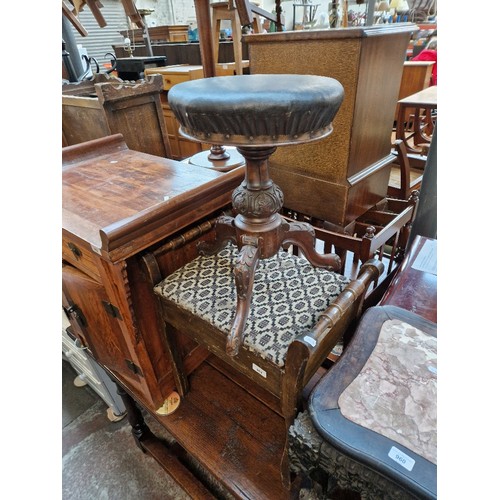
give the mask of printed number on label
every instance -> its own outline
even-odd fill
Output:
[[[393,446],[389,452],[388,456],[409,471],[411,471],[415,464],[415,460],[400,450]]]
[[[267,378],[267,372],[260,367],[254,363],[252,363],[252,369],[265,378]]]

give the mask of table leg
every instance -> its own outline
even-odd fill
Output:
[[[141,411],[132,397],[116,382],[115,383],[117,389],[117,393],[122,399],[127,412],[127,418],[129,423],[132,428],[132,434],[137,445],[144,453],[146,451],[142,444],[142,439],[151,434],[149,428],[145,422]]]
[[[207,78],[216,76],[211,30],[211,20],[209,0],[195,0],[195,9],[197,21],[201,55],[201,60],[204,72],[204,77]]]

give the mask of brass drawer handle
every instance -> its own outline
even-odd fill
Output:
[[[78,260],[82,255],[82,253],[80,249],[77,246],[70,242],[68,242],[68,246],[71,251],[76,259]]]

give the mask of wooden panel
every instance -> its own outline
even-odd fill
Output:
[[[86,323],[82,326],[78,324],[70,314],[69,318],[72,326],[80,330],[93,356],[111,370],[120,372],[129,380],[138,381],[138,376],[131,371],[126,363],[126,359],[132,360],[132,357],[121,332],[117,319],[108,314],[103,304],[110,301],[102,285],[77,269],[69,265],[63,265],[62,274],[64,295],[71,305],[76,305],[82,313]]]
[[[91,82],[63,85],[63,103],[62,116],[63,134],[67,145],[77,144],[121,132],[127,144],[131,149],[163,157],[170,157],[170,150],[159,98],[162,87],[161,77],[150,77],[138,83],[130,83],[105,75],[98,74]]]
[[[162,79],[158,76],[150,76],[144,81],[135,85],[126,85],[96,84],[96,92],[106,114],[111,134],[121,133],[130,149],[162,157],[171,157],[165,124],[163,119],[159,95],[162,91]]]
[[[73,237],[69,234],[65,233],[62,238],[62,258],[76,267],[83,272],[88,274],[93,277],[96,281],[100,281],[98,268],[95,261],[96,257],[94,253],[89,249],[87,244]]]
[[[401,81],[398,97],[398,101],[404,98],[422,90],[429,86],[434,62],[428,61],[405,61]],[[399,104],[398,103],[394,117],[394,120],[397,120]]]
[[[359,76],[355,101],[355,108],[352,126],[349,160],[346,173],[349,178],[390,154],[391,150],[391,134],[405,56],[409,35],[405,33],[396,33],[391,36],[369,36],[363,42],[361,56],[359,64]],[[384,182],[376,189],[381,199],[385,197],[388,183],[388,175]]]
[[[63,96],[62,113],[62,125],[64,137],[67,146],[106,136],[110,134],[110,130],[105,116],[98,102],[97,98],[90,98],[71,96]]]
[[[387,193],[387,189],[390,177],[391,167],[394,157],[389,154],[368,168],[359,173],[354,176],[349,178],[350,187],[348,193],[348,201],[345,216],[346,220],[353,221],[365,213],[377,203],[381,200],[381,192]]]
[[[314,216],[323,220],[327,220],[338,225],[343,225],[346,211],[347,198],[349,193],[347,183],[343,184],[317,178],[304,174],[289,171],[273,164],[271,171],[271,176],[276,184],[281,188],[285,195],[285,206],[290,209],[306,214],[314,214]]]
[[[404,64],[403,71],[399,93],[398,100],[406,97],[426,88],[430,85],[430,80],[434,63],[431,61],[406,61]]]
[[[311,74],[335,78],[343,85],[345,94],[343,102],[333,122],[333,133],[327,138],[318,143],[280,147],[270,159],[271,173],[274,166],[294,172],[310,175],[324,180],[345,182],[350,140],[350,132],[352,124],[358,77],[358,67],[361,48],[359,39],[334,40],[318,40],[299,37],[283,42],[270,37],[269,42],[253,45],[248,36],[250,68],[250,73],[281,74]],[[315,56],[311,57],[311,50],[315,51]],[[280,36],[281,32],[272,34]],[[330,159],[327,163],[324,158]],[[253,35],[257,37],[266,35]]]

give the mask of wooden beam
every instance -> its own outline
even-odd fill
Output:
[[[121,0],[123,6],[126,14],[130,19],[133,22],[140,28],[144,28],[145,26],[144,22],[135,5],[133,0]]]
[[[209,0],[194,0],[198,30],[201,58],[205,78],[216,76],[215,64],[211,28],[211,20]]]
[[[235,0],[236,6],[242,27],[243,26],[252,24],[253,18],[252,10],[249,0]]]
[[[71,9],[66,5],[64,1],[62,1],[62,12],[75,28],[81,36],[85,37],[88,36],[88,32],[86,30],[75,15],[73,13]]]
[[[107,26],[107,23],[104,18],[100,10],[103,7],[101,2],[98,0],[86,0],[86,3],[91,11],[98,24],[100,28]]]

